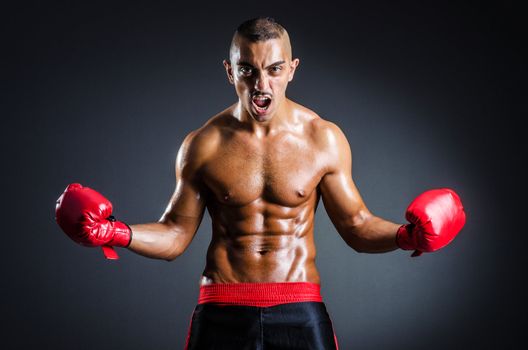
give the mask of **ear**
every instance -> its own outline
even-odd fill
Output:
[[[234,84],[234,79],[232,69],[230,62],[226,59],[224,59],[223,62],[224,67],[225,67],[229,82],[232,84]]]
[[[295,71],[300,62],[301,61],[297,58],[296,58],[292,60],[290,64],[290,71],[288,77],[288,82],[291,82],[293,79]]]

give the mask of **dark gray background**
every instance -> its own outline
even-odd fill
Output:
[[[342,127],[353,150],[353,177],[372,213],[403,224],[406,205],[427,188],[452,187],[461,195],[468,213],[467,225],[451,245],[436,253],[410,259],[410,251],[396,251],[384,254],[358,254],[343,244],[320,203],[315,228],[323,293],[342,349],[441,349],[454,348],[505,349],[519,346],[527,316],[520,283],[524,280],[522,242],[525,217],[521,211],[522,180],[521,127],[514,120],[525,116],[525,67],[521,51],[524,40],[520,10],[510,2],[419,3],[380,1],[338,3],[326,1],[307,5],[301,2],[149,3],[29,3],[3,8],[2,102],[3,216],[2,348],[93,349],[174,349],[183,347],[189,319],[198,296],[198,283],[212,226],[207,215],[187,252],[172,263],[148,259],[119,248],[120,261],[105,261],[100,250],[80,247],[64,235],[54,221],[54,202],[69,182],[78,182],[98,190],[113,202],[116,216],[130,224],[154,221],[160,217],[174,188],[174,158],[184,136],[237,98],[221,67],[233,32],[241,21],[260,15],[273,16],[290,31],[294,55],[302,61],[288,90],[288,96]]]

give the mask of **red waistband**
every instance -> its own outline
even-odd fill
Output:
[[[267,307],[286,303],[305,302],[322,302],[322,298],[320,292],[320,285],[306,282],[281,282],[279,283],[241,283],[219,284],[204,285],[200,287],[200,291],[198,304],[212,303],[226,305],[254,306],[259,307]]]

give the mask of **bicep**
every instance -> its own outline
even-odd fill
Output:
[[[204,189],[199,177],[199,166],[200,162],[199,155],[192,144],[193,132],[187,136],[178,152],[175,167],[175,189],[171,197],[168,205],[160,221],[172,226],[184,226],[185,231],[194,233],[198,227],[203,217],[205,206],[205,200],[203,196]]]
[[[355,227],[362,223],[365,219],[371,215],[362,198],[352,178],[352,156],[349,144],[345,136],[338,127],[334,127],[331,138],[328,144],[328,169],[320,183],[321,196],[326,210],[331,220],[340,233],[349,228]]]
[[[172,195],[168,205],[161,219],[161,221],[170,225],[180,224],[185,218],[185,222],[194,222],[198,225],[203,215],[205,207],[205,202],[202,196],[199,186],[192,181],[180,178],[176,182],[176,187]]]

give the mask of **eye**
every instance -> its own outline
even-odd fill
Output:
[[[272,68],[271,66],[271,71],[275,73],[279,72],[283,69],[282,68],[281,66],[273,66]]]
[[[241,66],[240,68],[239,66],[239,72],[243,74],[244,75],[250,75],[252,73],[252,69],[249,67],[245,66]]]

